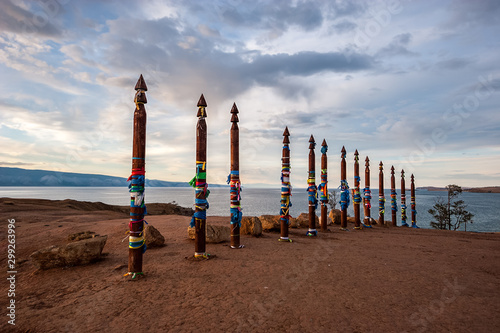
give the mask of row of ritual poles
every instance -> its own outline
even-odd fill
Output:
[[[321,147],[321,165],[320,184],[316,186],[315,150],[316,142],[312,134],[309,140],[309,163],[307,185],[309,208],[309,222],[307,236],[316,236],[316,210],[318,206],[318,200],[321,204],[320,225],[321,231],[327,231],[327,206],[329,202],[327,164],[327,157],[328,145],[324,138]],[[354,187],[352,191],[352,196],[354,215],[354,229],[372,228],[372,224],[385,225],[385,203],[383,162],[379,163],[379,215],[378,222],[371,217],[370,162],[368,155],[365,160],[365,185],[362,198],[360,193],[359,154],[357,149],[354,154]],[[290,218],[291,196],[290,170],[291,166],[290,159],[290,132],[286,126],[283,135],[281,185],[281,208],[280,212],[281,230],[280,241],[291,241],[288,236],[288,227]],[[341,230],[347,230],[347,209],[351,201],[349,188],[346,173],[346,149],[342,146],[341,155],[341,180],[340,184]],[[391,197],[392,225],[397,227],[397,197],[395,173],[394,165],[391,169]],[[401,211],[402,227],[408,227],[407,218],[405,171],[401,170]],[[413,173],[411,179],[411,219],[413,228],[418,228],[416,220],[415,183]],[[364,206],[364,218],[362,223],[360,217],[360,204]]]
[[[142,74],[135,86],[136,93],[134,100],[135,106],[133,127],[132,172],[129,178],[130,204],[129,239],[129,253],[128,272],[125,276],[130,276],[134,279],[143,274],[143,254],[146,250],[144,227],[144,217],[147,213],[144,197],[145,177],[146,112],[145,108],[147,87]],[[195,210],[190,226],[195,228],[195,259],[209,259],[210,255],[206,251],[206,212],[209,207],[208,198],[210,193],[207,182],[207,126],[206,122],[207,112],[207,104],[202,94],[197,104],[196,147],[196,173],[190,183],[195,188]],[[240,242],[240,230],[242,217],[241,206],[241,184],[239,174],[239,143],[238,110],[235,103],[231,110],[230,152],[231,156],[230,171],[228,182],[230,186],[231,248],[236,249],[244,247]],[[316,188],[315,175],[315,144],[312,134],[309,143],[309,174],[308,178],[309,222],[308,236],[316,236],[315,213],[318,203],[318,191],[321,204],[321,230],[326,232],[328,195],[327,182],[327,140],[323,140],[321,151],[321,183]],[[290,181],[290,134],[287,126],[284,132],[282,156],[281,185],[281,205],[280,212],[281,230],[280,241],[291,242],[288,235],[291,202],[290,198],[292,189]],[[366,157],[364,198],[364,221],[361,225],[359,207],[361,202],[358,152],[355,152],[353,199],[355,218],[355,229],[369,227],[376,222],[370,217],[371,202],[369,161]],[[341,184],[340,188],[341,230],[347,230],[347,208],[350,202],[350,194],[346,176],[346,152],[343,146],[341,153]],[[379,177],[379,223],[384,224],[385,201],[383,187],[383,166],[381,161]],[[394,167],[391,167],[391,190],[392,224],[396,226],[397,199],[395,186]],[[402,226],[407,226],[404,171],[401,171],[401,208]],[[415,191],[413,174],[411,180],[411,192],[412,226],[416,228]]]

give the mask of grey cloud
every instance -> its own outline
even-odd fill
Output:
[[[347,20],[344,20],[342,21],[332,25],[332,27],[333,31],[339,34],[346,33],[352,31],[357,28],[357,24]]]
[[[392,41],[386,46],[382,48],[377,52],[377,56],[387,57],[396,56],[415,56],[416,53],[409,51],[407,47],[411,41],[412,37],[411,33],[405,33],[394,36]]]
[[[243,2],[239,5],[224,9],[221,14],[222,18],[226,23],[236,27],[245,27],[286,30],[290,26],[298,26],[307,31],[310,31],[321,26],[323,19],[322,12],[317,2],[299,2],[294,6],[290,1],[282,0],[278,1]]]
[[[60,5],[56,2],[57,7],[51,7],[46,9],[40,5],[44,2],[28,2],[33,7],[27,10],[17,5],[12,1],[0,1],[0,31],[8,31],[16,33],[34,34],[51,37],[60,36],[62,33],[62,29],[54,24],[55,17],[61,9]]]
[[[162,89],[175,91],[175,97],[179,100],[197,92],[203,91],[219,99],[229,98],[244,92],[255,84],[273,87],[284,96],[292,98],[312,96],[312,88],[295,83],[287,78],[293,76],[304,77],[324,72],[332,72],[345,73],[373,68],[373,61],[370,56],[351,52],[347,58],[342,52],[321,53],[317,52],[302,52],[294,54],[285,54],[267,55],[240,47],[233,52],[225,52],[214,46],[224,42],[223,38],[213,38],[196,29],[185,27],[181,34],[175,27],[178,22],[173,19],[166,18],[158,21],[135,21],[117,20],[109,23],[110,32],[102,37],[99,43],[105,51],[101,64],[108,67],[120,69],[128,73],[143,72],[146,67],[154,69],[154,75],[162,78]]]
[[[461,0],[455,0],[449,5],[452,12],[452,16],[446,24],[447,27],[451,28],[462,27],[466,27],[470,25],[495,25],[500,23],[500,2],[497,0],[483,0],[479,1]]]
[[[473,62],[469,59],[461,58],[451,58],[453,59],[449,59],[437,62],[435,65],[438,69],[456,70],[467,66]]]

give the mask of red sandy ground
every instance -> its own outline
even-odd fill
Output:
[[[128,252],[127,243],[123,241],[129,220],[120,212],[75,210],[69,207],[55,207],[27,202],[6,203],[0,199],[1,237],[0,263],[6,268],[6,238],[7,218],[16,220],[16,326],[9,326],[6,307],[8,303],[6,278],[2,283],[0,332],[311,332],[499,332],[500,325],[500,234],[485,233],[479,234],[431,230],[375,227],[371,230],[340,232],[337,227],[330,227],[332,233],[320,233],[317,238],[306,238],[304,229],[292,229],[290,235],[294,243],[279,243],[277,233],[266,233],[261,237],[241,236],[245,249],[231,250],[227,243],[207,246],[208,252],[217,255],[213,260],[197,262],[186,259],[194,253],[194,242],[187,239],[186,230],[190,217],[176,215],[150,216],[147,221],[160,230],[166,239],[166,247],[148,250],[144,257],[145,278],[133,281],[121,275],[127,272]],[[102,260],[91,265],[36,272],[28,256],[35,250],[48,245],[64,243],[68,234],[87,230],[109,235]],[[229,217],[209,218],[209,222],[229,222]]]

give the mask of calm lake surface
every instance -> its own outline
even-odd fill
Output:
[[[83,201],[97,201],[115,205],[129,205],[129,197],[128,188],[114,187],[0,187],[0,197],[51,199],[56,200],[71,199]],[[482,232],[500,232],[500,193],[464,193],[458,198],[465,201],[468,210],[475,215],[472,224],[467,224],[467,231]],[[241,194],[243,214],[247,216],[278,215],[280,207],[280,188],[263,189],[251,188],[244,188]],[[151,202],[165,203],[174,202],[185,207],[192,207],[194,202],[194,189],[190,188],[158,187],[150,187],[145,190],[146,203]],[[434,205],[436,198],[442,197],[446,200],[447,192],[419,190],[416,193],[417,225],[423,228],[430,228],[431,215],[427,211]],[[211,193],[208,199],[210,207],[206,213],[210,216],[229,216],[229,188],[210,188]],[[307,193],[305,189],[293,189],[291,215],[295,217],[304,212],[308,212],[308,204]],[[372,217],[378,218],[378,190],[372,190]],[[391,220],[390,191],[385,191],[386,203],[386,220]],[[407,190],[408,223],[411,224],[410,194]],[[347,211],[350,216],[353,216],[352,201]],[[398,209],[400,206],[400,194],[398,190]],[[399,210],[398,210],[398,226],[401,222]],[[318,205],[317,216],[320,210]]]

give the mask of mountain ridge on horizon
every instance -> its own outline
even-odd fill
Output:
[[[59,186],[63,187],[68,186],[101,187],[119,187],[128,186],[127,178],[107,175],[65,172],[42,170],[34,170],[11,167],[0,167],[0,186]],[[146,179],[145,184],[148,187],[190,187],[189,182],[178,182]],[[211,185],[216,187],[221,185]]]

